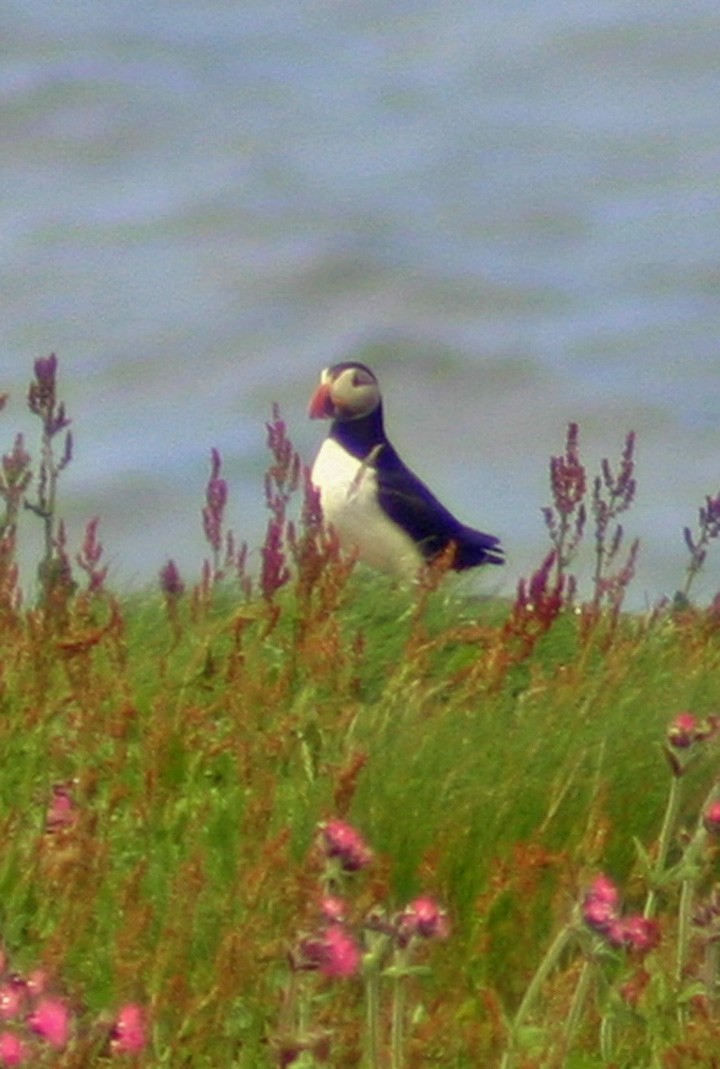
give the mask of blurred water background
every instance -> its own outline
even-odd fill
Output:
[[[720,10],[716,0],[444,0],[123,0],[5,0],[0,17],[0,389],[12,394],[0,423],[2,452],[19,429],[35,433],[23,402],[34,358],[55,351],[60,359],[62,392],[75,423],[75,458],[63,476],[61,498],[75,544],[86,519],[96,515],[117,586],[151,582],[170,555],[192,579],[205,553],[199,517],[211,446],[220,448],[231,490],[227,521],[256,548],[264,531],[265,420],[277,400],[301,454],[310,460],[325,428],[306,420],[307,399],[322,366],[353,354],[373,364],[382,380],[391,435],[403,457],[461,517],[503,537],[510,565],[479,580],[479,588],[510,591],[543,557],[547,545],[539,508],[548,502],[547,457],[562,450],[568,420],[580,421],[582,454],[595,471],[602,455],[616,460],[628,429],[638,431],[638,494],[625,528],[643,542],[633,602],[639,608],[680,587],[687,556],[681,535],[707,494],[720,492]],[[720,551],[710,559],[698,595],[711,595],[720,585]]]

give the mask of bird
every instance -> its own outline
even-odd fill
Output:
[[[374,371],[362,363],[345,360],[323,370],[308,407],[310,419],[331,419],[329,432],[312,465],[310,479],[318,492],[324,521],[334,529],[343,548],[352,550],[368,565],[402,580],[416,580],[423,566],[448,551],[452,568],[458,572],[484,564],[504,564],[504,557],[499,538],[465,525],[443,506],[421,479],[404,464],[386,435],[380,386]]]

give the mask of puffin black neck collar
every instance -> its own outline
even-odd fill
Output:
[[[378,445],[384,445],[387,441],[384,429],[382,404],[378,404],[374,410],[366,415],[352,420],[334,420],[330,428],[329,437],[340,444],[353,456],[359,459],[364,459]]]

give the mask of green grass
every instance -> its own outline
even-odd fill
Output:
[[[45,969],[50,989],[72,1006],[73,1039],[62,1051],[34,1042],[32,1064],[71,1067],[109,1064],[109,1028],[120,1006],[137,1002],[148,1011],[150,1038],[136,1065],[252,1069],[313,1065],[382,1067],[686,1066],[711,1064],[717,1040],[717,981],[711,953],[720,907],[712,897],[718,849],[694,832],[702,803],[718,775],[714,735],[677,782],[682,798],[656,898],[661,944],[646,956],[609,947],[576,921],[585,887],[602,871],[623,889],[625,912],[642,910],[654,877],[640,863],[636,841],[654,855],[672,778],[666,751],[667,724],[682,709],[704,718],[720,710],[720,625],[716,609],[665,608],[644,619],[619,613],[626,575],[608,600],[582,605],[544,569],[514,602],[465,598],[438,573],[410,592],[341,559],[306,498],[296,534],[287,517],[300,478],[276,416],[268,500],[279,540],[251,594],[245,573],[221,581],[218,543],[205,577],[184,592],[178,581],[130,598],[110,589],[89,540],[78,572],[53,517],[42,520],[52,537],[37,603],[20,604],[13,558],[29,460],[18,447],[0,485],[7,512],[0,529],[0,942],[7,958],[4,975]],[[336,817],[352,822],[374,849],[374,864],[346,881],[354,932],[380,907],[390,917],[421,893],[441,901],[451,922],[451,937],[420,949],[428,974],[382,979],[379,1060],[364,1060],[367,978],[333,979],[291,969],[304,935],[317,930],[319,896],[328,879],[318,845],[318,823]],[[402,1055],[388,1052],[393,991],[406,982],[410,1023]],[[694,931],[678,968],[683,895],[710,911],[707,929]],[[63,468],[47,459],[58,420],[53,393],[42,402],[47,487]],[[48,808],[59,783],[73,798],[70,820],[48,828]],[[550,529],[561,557],[582,534],[583,522]],[[704,846],[695,868],[671,871],[694,841]],[[546,956],[565,931],[576,941],[551,960]],[[582,491],[574,437],[565,457]],[[0,1026],[27,1038],[27,1021],[19,1016]],[[271,567],[290,562],[292,577],[284,585]],[[626,446],[622,509],[631,497]],[[630,981],[643,988],[635,1000],[621,994]],[[35,374],[47,381],[56,369],[46,361]],[[708,498],[704,550],[715,506]]]
[[[508,606],[459,602],[436,591],[422,607],[410,596],[358,568],[330,613],[299,604],[293,585],[278,593],[274,609],[261,599],[244,602],[222,587],[199,609],[186,595],[173,622],[156,594],[119,602],[107,593],[72,600],[62,634],[46,631],[42,610],[27,610],[3,634],[0,802],[4,847],[0,861],[2,940],[19,970],[42,962],[89,1016],[131,999],[151,1007],[153,1040],[146,1065],[276,1065],[268,1044],[278,1017],[279,991],[287,979],[285,951],[312,912],[313,868],[309,858],[318,821],[340,813],[361,829],[380,859],[362,892],[397,907],[424,890],[442,899],[453,921],[453,938],[433,951],[431,974],[415,993],[434,1013],[410,1043],[418,1065],[490,1065],[503,1046],[487,1000],[512,1013],[554,930],[588,875],[603,869],[631,889],[636,879],[632,838],[654,841],[667,795],[668,770],[661,744],[669,717],[687,707],[702,715],[720,707],[720,637],[698,614],[655,621],[623,620],[613,632],[581,637],[574,614],[561,615],[527,660],[498,673],[489,667]],[[357,983],[343,983],[335,1022],[328,1002],[322,1011],[350,1065],[356,1040],[348,1015],[362,1004]],[[77,823],[52,835],[43,826],[53,783],[73,783]],[[686,816],[692,819],[712,773],[707,766],[696,769],[686,787]]]

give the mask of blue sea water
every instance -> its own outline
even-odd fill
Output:
[[[708,2],[470,0],[294,1],[162,0],[139,2],[10,0],[3,6],[0,69],[0,389],[12,397],[0,420],[3,452],[18,428],[34,434],[23,400],[34,357],[56,351],[77,445],[60,492],[76,543],[87,518],[101,515],[101,532],[118,584],[145,583],[171,555],[190,577],[205,554],[199,517],[211,446],[219,447],[231,488],[228,522],[257,546],[267,520],[263,511],[264,423],[277,400],[297,447],[309,461],[323,428],[306,420],[307,399],[321,367],[353,353],[373,363],[383,380],[390,433],[401,454],[462,518],[502,536],[510,557],[501,588],[508,591],[540,561],[547,547],[539,508],[548,502],[547,457],[562,450],[568,420],[579,421],[583,454],[594,471],[602,456],[618,457],[627,429],[638,431],[638,498],[623,522],[643,542],[633,604],[648,604],[681,586],[686,559],[682,533],[706,495],[720,493],[720,65],[720,9]],[[707,597],[720,587],[720,553],[710,558],[699,592]],[[497,589],[496,571],[479,584]]]

